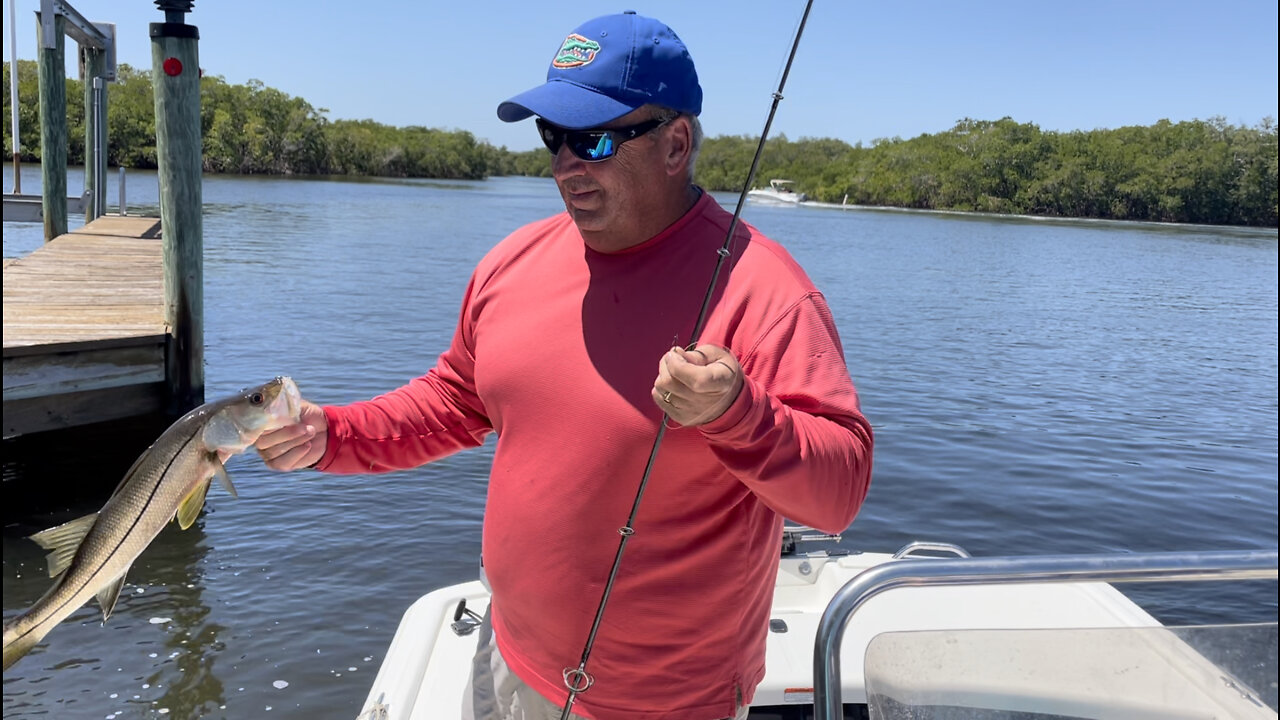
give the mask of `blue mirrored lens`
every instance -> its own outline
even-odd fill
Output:
[[[591,159],[597,160],[607,158],[613,154],[614,148],[612,137],[607,134],[603,134],[599,139],[595,146],[588,150]]]

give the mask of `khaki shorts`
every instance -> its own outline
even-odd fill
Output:
[[[464,693],[461,720],[559,720],[564,707],[545,698],[528,686],[513,673],[502,658],[493,636],[489,613],[487,611],[477,633],[477,651],[473,659],[469,689]],[[749,708],[743,706],[732,720],[747,720]],[[587,720],[582,716],[571,713],[570,720]]]

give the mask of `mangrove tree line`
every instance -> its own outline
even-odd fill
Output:
[[[1220,118],[1060,133],[1007,118],[996,120],[962,120],[949,130],[908,139],[892,138],[854,146],[839,140],[770,138],[757,177],[758,186],[773,178],[789,178],[814,200],[865,205],[1173,222],[1277,226],[1277,127],[1272,117],[1253,126],[1233,125]],[[499,175],[549,176],[549,155],[542,149],[514,152],[479,141],[469,132],[416,126],[393,127],[370,120],[328,120],[326,110],[255,81],[233,86],[217,75],[201,79],[205,170],[220,173],[324,174],[475,179]],[[123,64],[109,94],[109,163],[134,168],[155,168],[154,112],[150,74]],[[750,136],[707,137],[697,163],[696,182],[711,190],[740,191],[758,138]],[[20,123],[24,160],[39,160],[37,67],[33,61],[19,61]],[[70,163],[83,163],[84,118],[81,81],[67,78]],[[9,146],[9,125],[4,123],[4,141]]]
[[[483,179],[502,167],[507,151],[476,140],[471,133],[414,126],[398,128],[367,120],[327,120],[326,110],[253,80],[241,85],[228,84],[222,77],[205,75],[201,80],[201,104],[204,170],[216,173],[261,174],[336,174],[463,179]],[[154,104],[150,73],[121,63],[108,93],[108,163],[134,168],[156,168]],[[23,160],[39,161],[40,137],[37,64],[33,61],[19,61],[19,110]],[[84,117],[82,81],[67,78],[68,163],[84,164]],[[9,147],[9,124],[4,123],[4,143]],[[4,116],[9,114],[8,93],[4,94]],[[4,64],[4,84],[8,84],[9,63]]]

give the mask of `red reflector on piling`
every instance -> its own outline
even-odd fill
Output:
[[[166,74],[170,76],[176,76],[181,74],[183,70],[183,65],[179,59],[171,57],[163,61],[163,69]]]

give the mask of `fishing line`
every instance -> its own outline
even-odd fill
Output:
[[[667,429],[668,416],[664,412],[626,524],[618,530],[620,537],[619,545],[577,668],[564,668],[562,676],[569,693],[560,716],[561,720],[567,720],[578,695],[589,689],[594,682],[594,677],[585,670],[618,572],[627,542],[634,534],[634,523],[661,444]],[[710,305],[718,279],[725,262],[731,254],[733,240],[746,199],[756,174],[763,150],[791,68],[813,1],[806,0],[805,8],[797,28],[783,72],[776,91],[772,95],[772,103],[752,161],[723,244],[717,251],[718,257],[687,348],[695,348],[706,323]]]

